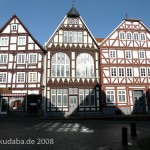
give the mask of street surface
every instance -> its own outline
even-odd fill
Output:
[[[89,119],[83,120],[43,120],[38,118],[28,117],[2,117],[0,120],[0,150],[117,150],[128,149],[137,150],[138,148],[136,142],[141,138],[145,137],[150,136],[150,121],[136,121],[137,133],[137,138],[131,138],[130,125],[131,121],[99,120],[87,120]],[[123,148],[122,144],[122,127],[127,127],[128,131],[128,146]]]

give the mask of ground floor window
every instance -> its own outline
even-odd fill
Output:
[[[25,106],[25,102],[24,97],[10,97],[9,100],[9,110],[12,111],[24,111]]]
[[[51,106],[54,107],[68,107],[68,89],[51,89]]]
[[[127,102],[126,101],[126,91],[124,90],[118,90],[118,102],[123,103]]]
[[[94,107],[95,105],[95,90],[93,89],[79,89],[79,106],[82,107]]]
[[[113,90],[107,90],[106,93],[106,102],[109,103],[114,103],[115,97],[115,91]]]

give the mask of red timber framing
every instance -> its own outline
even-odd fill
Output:
[[[0,33],[0,88],[7,89],[7,88],[11,89],[11,93],[3,92],[0,93],[0,101],[1,105],[0,112],[1,113],[16,111],[31,111],[36,108],[36,107],[40,102],[42,98],[42,92],[43,70],[43,62],[45,51],[42,47],[35,39],[28,30],[18,17],[14,14],[7,23],[1,28]]]
[[[47,53],[45,59],[45,68],[46,68],[45,72],[46,76],[45,83],[45,95],[46,99],[45,100],[46,114],[49,115],[75,115],[81,113],[100,113],[100,91],[99,93],[100,88],[99,67],[99,48],[96,41],[90,32],[80,15],[73,6],[68,13],[64,18],[54,33],[48,41],[45,46]]]
[[[124,114],[139,113],[144,113],[150,110],[150,97],[149,93],[150,75],[150,32],[148,28],[139,20],[135,19],[124,19],[116,29],[105,39],[104,39],[100,45],[100,62],[101,84],[102,84],[103,112],[108,113],[115,113],[119,112]]]

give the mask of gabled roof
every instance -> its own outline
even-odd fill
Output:
[[[3,31],[10,22],[15,18],[16,18],[25,30],[33,40],[41,49],[45,54],[46,52],[39,42],[37,41],[29,31],[27,28],[17,16],[17,15],[14,14],[6,23],[0,30],[0,33],[4,32]]]
[[[73,6],[67,14],[68,17],[79,17],[81,15],[79,13],[74,6]]]

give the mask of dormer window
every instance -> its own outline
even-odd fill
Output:
[[[68,20],[68,24],[78,24],[78,19],[74,18],[69,18]]]
[[[11,24],[11,30],[17,30],[17,24]]]

